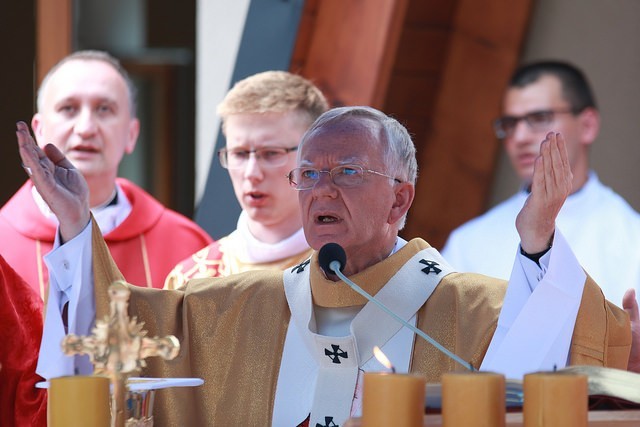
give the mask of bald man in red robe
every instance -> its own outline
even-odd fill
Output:
[[[38,111],[32,118],[33,129],[37,129],[36,138],[44,144],[52,143],[59,147],[82,173],[89,185],[91,195],[89,204],[117,264],[127,280],[140,286],[161,288],[167,275],[178,262],[212,242],[210,236],[191,220],[167,208],[137,185],[118,176],[119,166],[124,156],[132,153],[136,145],[140,125],[136,112],[133,82],[117,60],[106,52],[94,51],[78,51],[63,59],[48,72],[38,93],[37,105]],[[0,251],[8,262],[44,300],[47,293],[49,280],[43,257],[53,246],[57,221],[31,183],[27,182],[0,210]]]

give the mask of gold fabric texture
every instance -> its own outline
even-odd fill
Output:
[[[602,291],[591,278],[588,276],[574,330],[571,346],[570,365],[590,365],[614,367],[626,370],[632,342],[628,316],[626,312],[604,298]]]
[[[281,271],[255,271],[218,279],[198,279],[190,281],[183,290],[158,290],[131,286],[130,314],[143,321],[150,336],[173,334],[181,341],[181,353],[173,362],[151,358],[143,375],[155,377],[201,377],[206,381],[202,387],[168,389],[158,392],[154,412],[155,426],[270,426],[282,350],[290,314],[285,298]],[[505,282],[480,275],[453,273],[444,278],[418,314],[418,326],[454,352],[479,367],[493,333],[506,287]],[[588,280],[571,349],[571,362],[625,368],[630,346],[630,333],[628,320],[622,310],[608,303],[592,282]],[[94,264],[96,280],[96,301],[98,314],[103,316],[108,308],[106,288],[111,281],[120,277],[98,232],[94,227]],[[411,370],[426,375],[429,381],[439,381],[442,372],[462,369],[420,338],[415,344]],[[400,260],[429,245],[417,238],[411,241],[406,251],[402,251],[352,278],[363,286],[369,279],[374,285],[367,290],[373,292],[402,266]],[[324,281],[314,253],[310,265],[313,290],[319,293],[313,299],[332,306],[343,306],[359,302],[346,292],[324,292],[323,284],[315,283],[319,276]]]
[[[497,325],[497,321],[506,289],[506,281],[475,274],[451,273],[442,279],[436,290],[418,313],[418,327],[464,360],[470,362],[474,367],[479,368]],[[411,370],[425,374],[428,382],[439,382],[443,372],[465,370],[462,366],[452,360],[423,339],[416,337]]]

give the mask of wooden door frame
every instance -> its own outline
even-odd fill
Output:
[[[73,24],[73,0],[37,0],[36,5],[36,85],[39,86],[49,69],[60,60],[72,52],[73,45],[72,41],[73,33],[72,22]]]

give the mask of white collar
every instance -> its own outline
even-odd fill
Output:
[[[132,209],[131,204],[121,187],[116,183],[116,187],[117,199],[116,203],[112,205],[108,204],[114,198],[110,198],[109,202],[91,209],[91,210],[98,225],[103,234],[107,234],[121,224],[128,216]],[[34,186],[31,188],[32,196],[41,213],[47,218],[57,224],[59,223],[55,215]]]
[[[235,254],[241,262],[248,263],[261,263],[274,261],[296,255],[309,248],[304,235],[302,227],[290,236],[276,243],[271,244],[260,241],[250,232],[248,225],[248,216],[246,212],[242,210],[237,223],[237,229],[228,236],[236,241],[239,246]]]

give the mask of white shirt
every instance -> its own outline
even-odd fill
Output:
[[[640,296],[640,216],[623,198],[601,183],[592,171],[586,184],[578,191],[567,198],[556,220],[557,229],[561,230],[580,263],[602,289],[606,298],[621,307],[623,294],[629,288],[636,288],[636,295]],[[520,241],[515,225],[515,219],[529,194],[523,190],[480,216],[464,224],[452,232],[441,254],[459,271],[480,273],[491,276],[506,279],[510,277],[513,260],[513,249]]]
[[[113,196],[104,204],[90,209],[103,235],[106,235],[117,227],[128,217],[131,212],[132,208],[131,204],[121,187],[116,183],[116,189]],[[57,225],[58,221],[55,215],[37,191],[35,187],[32,187],[32,195],[36,204],[43,215]],[[114,197],[117,196],[116,203],[112,203]]]

